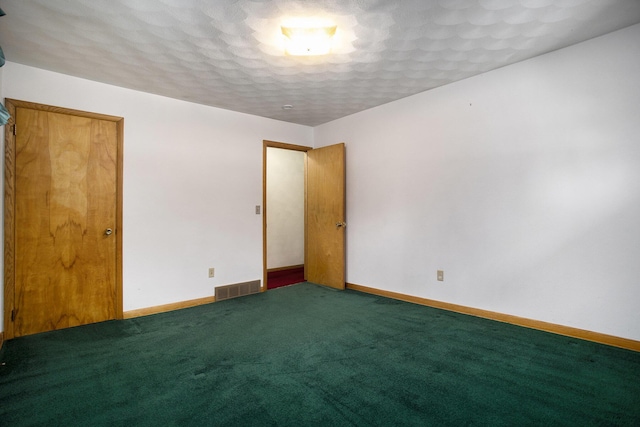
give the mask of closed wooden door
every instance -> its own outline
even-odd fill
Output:
[[[305,266],[306,280],[338,289],[345,289],[345,145],[342,143],[334,145],[307,151],[307,196],[306,219],[306,259]]]
[[[121,124],[110,117],[105,120],[89,113],[89,117],[59,112],[52,108],[39,109],[15,107],[15,236],[15,279],[11,320],[14,337],[113,319],[121,316],[121,292],[119,280],[119,193],[119,135]]]

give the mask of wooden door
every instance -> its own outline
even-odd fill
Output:
[[[307,151],[307,195],[306,218],[306,259],[305,266],[306,280],[338,289],[345,289],[345,144],[341,143],[335,145]]]
[[[14,233],[13,239],[15,258],[12,309],[10,320],[13,336],[19,336],[119,318],[122,314],[120,267],[121,236],[118,232],[121,215],[119,178],[121,165],[121,119],[77,112],[70,114],[54,107],[19,105],[15,107],[15,145],[14,160],[15,186],[13,190],[15,206]]]

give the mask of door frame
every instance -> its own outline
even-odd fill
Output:
[[[116,239],[116,266],[115,277],[116,293],[115,297],[116,303],[115,310],[117,319],[123,319],[122,243],[123,230],[122,226],[123,178],[123,158],[124,118],[120,117],[64,108],[6,98],[5,105],[11,117],[5,127],[5,171],[4,194],[4,338],[10,339],[14,337],[14,324],[12,320],[15,307],[15,252],[16,220],[15,216],[16,194],[15,182],[16,170],[16,157],[15,118],[17,108],[24,108],[101,120],[115,122],[117,131],[116,182],[116,222],[114,235]]]
[[[304,146],[266,140],[263,140],[263,198],[262,203],[263,209],[262,213],[263,229],[263,277],[261,289],[262,292],[267,291],[267,211],[267,148],[277,148],[305,152],[313,149],[313,147]],[[306,211],[306,197],[307,197],[306,182],[307,162],[305,154],[304,164],[305,162],[304,207],[305,212],[304,217],[304,263],[306,268],[307,260],[307,242]]]

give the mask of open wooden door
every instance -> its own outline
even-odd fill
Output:
[[[307,151],[307,167],[306,248],[305,271],[307,281],[339,289],[345,289],[345,147],[344,143]]]

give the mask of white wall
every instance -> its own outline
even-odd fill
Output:
[[[312,128],[180,101],[71,77],[8,62],[4,69],[4,97],[125,117],[124,152],[124,224],[123,275],[124,311],[214,295],[214,286],[262,279],[262,217],[255,214],[255,206],[262,203],[262,156],[264,139],[312,146]],[[209,267],[216,267],[216,277],[210,280],[207,275]]]
[[[267,154],[267,268],[274,268],[284,267],[304,264],[304,196],[305,192],[304,183],[304,152],[268,147]]]
[[[347,280],[352,283],[640,340],[640,42],[640,24],[558,51],[322,125],[313,129],[316,148],[342,141],[347,142]],[[436,269],[445,270],[445,282],[436,282]]]

